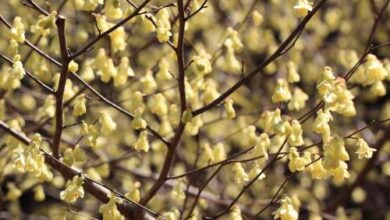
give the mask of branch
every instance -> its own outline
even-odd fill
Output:
[[[47,11],[42,8],[36,3],[32,0],[25,0],[27,1],[23,1],[22,4],[28,7],[30,7],[34,9],[40,13],[45,16],[47,16],[50,14]]]
[[[181,110],[180,115],[180,119],[182,118],[183,114],[187,107],[185,89],[185,74],[184,47],[185,21],[184,7],[183,0],[177,0],[178,9],[179,17],[179,24],[178,45],[176,49],[176,53],[178,65],[178,70],[179,74],[178,81],[179,88],[180,106]],[[172,140],[169,148],[165,157],[164,163],[159,176],[157,180],[146,195],[141,199],[141,204],[146,205],[156,194],[163,185],[168,178],[169,171],[173,162],[174,157],[176,149],[179,144],[186,125],[181,119]]]

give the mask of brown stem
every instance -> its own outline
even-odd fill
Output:
[[[185,86],[185,81],[184,46],[185,18],[183,0],[177,0],[179,16],[179,28],[178,45],[176,49],[176,54],[178,62],[178,70],[179,74],[178,81],[181,112],[180,114],[182,118],[182,116],[187,107],[186,101]],[[159,189],[163,186],[164,182],[168,179],[169,171],[173,162],[174,157],[176,149],[179,144],[186,125],[181,119],[172,140],[169,148],[166,155],[162,169],[159,176],[157,180],[146,195],[141,199],[141,204],[145,205],[155,196]]]
[[[59,150],[60,144],[63,128],[63,101],[66,82],[68,74],[68,68],[70,60],[67,48],[65,33],[65,18],[60,16],[56,20],[56,24],[57,26],[59,39],[60,47],[62,62],[59,81],[57,90],[55,94],[56,103],[55,120],[55,131],[53,139],[53,154],[56,159],[60,158],[59,157]]]

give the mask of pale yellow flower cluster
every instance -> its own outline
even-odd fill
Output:
[[[17,170],[21,172],[27,172],[32,174],[38,178],[43,181],[52,181],[53,175],[50,170],[48,166],[46,165],[45,160],[43,153],[40,148],[43,142],[42,138],[39,134],[35,134],[32,138],[31,144],[29,146],[19,147],[14,151],[16,157],[14,165]]]
[[[72,179],[73,180],[69,180],[66,185],[66,189],[60,193],[60,198],[65,201],[69,203],[75,203],[78,198],[83,198],[84,196],[84,190],[82,184],[83,186],[84,181],[84,177],[82,176],[75,175]]]

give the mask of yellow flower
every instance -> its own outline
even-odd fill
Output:
[[[275,133],[282,136],[286,136],[290,134],[291,132],[291,127],[290,122],[289,122],[287,117],[282,117],[282,120],[277,123],[274,125],[274,129]]]
[[[73,109],[73,116],[77,117],[82,115],[86,113],[87,109],[86,108],[86,100],[85,95],[82,94],[75,99]]]
[[[274,132],[274,127],[282,120],[281,117],[281,113],[279,108],[274,111],[267,111],[263,112],[261,116],[260,115],[259,125],[262,129],[263,128],[266,133],[271,134]]]
[[[157,34],[157,38],[161,43],[166,42],[168,42],[170,37],[172,36],[172,33],[171,33],[169,28],[165,27],[161,21],[157,21],[157,28],[156,30]]]
[[[219,143],[215,145],[213,149],[214,160],[215,162],[219,162],[225,160],[226,158],[226,151],[224,145],[221,143]]]
[[[298,146],[303,145],[304,141],[303,140],[302,134],[303,132],[301,124],[297,120],[293,120],[291,123],[291,131],[288,137],[288,142],[290,146]]]
[[[69,71],[75,73],[78,71],[79,67],[79,66],[76,62],[72,60],[69,64],[68,67]]]
[[[293,7],[295,14],[299,17],[303,17],[307,15],[309,11],[312,11],[312,3],[308,2],[308,0],[297,0]]]
[[[375,55],[371,54],[370,53],[367,57],[367,61],[365,64],[366,81],[365,84],[367,85],[372,84],[379,81],[383,81],[386,78],[387,74],[386,70],[383,65],[377,58]]]
[[[166,42],[168,42],[170,37],[172,36],[172,34],[170,30],[171,28],[170,20],[169,9],[165,8],[164,8],[158,12],[156,16],[157,22],[157,28],[156,30],[157,34],[157,38],[161,43]]]
[[[253,22],[256,26],[260,26],[261,25],[263,21],[263,17],[262,14],[261,14],[256,10],[254,10],[251,15],[252,16],[252,20]]]
[[[126,198],[130,199],[131,201],[138,202],[141,200],[141,194],[139,190],[140,186],[141,188],[141,184],[140,182],[136,182],[132,184],[132,188],[131,188],[130,192],[129,192],[125,194]]]
[[[57,12],[56,11],[52,11],[49,15],[40,19],[39,19],[37,24],[39,28],[38,31],[43,34],[48,33],[48,30],[55,25],[55,21],[57,16]]]
[[[268,155],[267,151],[270,146],[271,143],[269,138],[267,134],[266,133],[262,133],[257,139],[256,144],[254,148],[254,152],[255,156],[263,156],[264,159],[267,160],[269,156]]]
[[[172,124],[171,123],[168,119],[168,116],[166,116],[162,117],[162,118],[158,132],[162,135],[164,136],[169,135],[173,132]]]
[[[34,200],[39,201],[44,201],[46,196],[45,195],[45,194],[44,190],[43,185],[39,185],[35,187],[34,188]]]
[[[242,42],[239,37],[239,35],[237,31],[230,27],[227,30],[227,36],[225,41],[225,45],[227,48],[231,48],[235,51],[240,51],[244,46]]]
[[[142,109],[138,108],[135,113],[135,116],[132,122],[131,123],[132,128],[136,130],[143,129],[145,129],[147,125],[146,121],[142,118]]]
[[[135,182],[132,187],[131,191],[125,194],[126,198],[127,198],[135,202],[139,202],[141,198],[141,197],[139,189],[141,185],[141,183],[139,182]]]
[[[106,82],[106,83],[110,81],[111,77],[115,77],[117,73],[117,69],[115,67],[112,59],[106,55],[106,53],[104,49],[102,47],[101,50],[100,48],[96,57],[95,57],[93,65],[97,70],[97,75],[99,75],[101,80],[101,81]]]
[[[101,131],[104,135],[108,135],[112,133],[115,129],[116,131],[117,126],[116,124],[108,113],[109,112],[102,112],[99,119],[101,126]]]
[[[26,73],[23,66],[22,62],[19,60],[21,59],[20,55],[15,55],[13,59],[13,63],[12,68],[10,72],[11,77],[15,79],[21,80],[26,74]]]
[[[119,27],[109,35],[110,37],[111,43],[111,47],[114,53],[118,51],[122,51],[126,49],[127,41],[126,43],[127,37],[124,27]]]
[[[7,51],[10,55],[14,57],[14,56],[18,55],[19,51],[19,44],[16,40],[12,39],[9,42],[7,49]]]
[[[155,31],[155,27],[153,23],[147,18],[147,16],[153,19],[153,16],[150,14],[143,14],[139,16],[136,17],[140,20],[141,24],[140,24],[142,32],[146,34],[148,34]]]
[[[329,170],[330,169],[334,169],[340,166],[340,162],[348,161],[350,159],[348,153],[345,148],[345,142],[343,138],[337,135],[334,135],[329,143],[324,143],[324,161],[323,165],[325,169]]]
[[[250,180],[248,175],[245,171],[241,164],[241,163],[236,162],[238,163],[234,163],[233,166],[232,171],[234,172],[235,176],[236,177],[234,179],[236,183],[240,185]]]
[[[160,61],[159,64],[159,70],[157,74],[156,75],[156,79],[161,82],[162,81],[171,79],[172,77],[171,73],[170,72],[169,73],[170,69],[169,63],[167,59],[163,57]]]
[[[17,16],[17,17],[14,18],[13,24],[13,28],[11,28],[11,38],[17,42],[20,43],[24,43],[25,39],[25,30],[24,25],[21,18]]]
[[[220,96],[220,94],[217,90],[217,86],[215,82],[215,81],[210,80],[206,82],[206,87],[203,94],[203,100],[205,104],[207,104],[213,101],[218,97]]]
[[[103,220],[124,220],[124,218],[121,214],[117,208],[117,207],[116,203],[121,201],[119,199],[112,195],[111,196],[109,202],[101,206],[100,205],[99,211],[103,216]]]
[[[29,172],[33,174],[37,177],[42,180],[50,181],[54,177],[45,163],[44,156],[40,149],[40,145],[42,144],[42,138],[39,134],[35,134],[32,138],[32,142],[29,146],[21,148],[17,148],[14,152],[16,155],[16,159],[14,165],[18,171],[23,172]]]
[[[349,178],[350,176],[349,172],[348,171],[348,167],[347,163],[343,162],[340,162],[339,166],[332,170],[331,170],[330,174],[331,173],[334,179],[333,180],[337,185],[342,184],[344,182],[345,178]]]
[[[73,180],[68,180],[67,184],[66,185],[66,189],[60,193],[60,198],[65,201],[69,203],[73,203],[79,198],[83,198],[84,196],[84,190],[82,186],[84,182],[84,177],[82,176],[76,175],[71,179]]]
[[[191,109],[186,109],[183,114],[182,119],[181,119],[183,123],[189,123],[191,122],[193,118],[192,111]]]
[[[117,74],[114,77],[114,86],[118,86],[123,85],[127,82],[128,76],[133,77],[135,76],[134,72],[132,68],[129,64],[129,59],[126,57],[122,57],[120,63],[120,64],[117,70]]]
[[[152,93],[156,90],[158,86],[153,75],[153,72],[151,70],[147,70],[144,76],[141,77],[140,80],[142,91],[142,92],[147,94]]]
[[[359,159],[367,158],[371,158],[373,154],[373,152],[378,151],[374,148],[370,148],[366,141],[364,139],[360,138],[357,139],[357,143],[358,149],[356,150],[356,154],[357,154]]]
[[[255,164],[251,169],[249,172],[249,177],[250,179],[254,179],[257,176],[262,172],[262,169],[261,169],[259,164],[256,161]],[[261,180],[265,178],[266,176],[263,172],[257,179],[257,180]]]
[[[329,142],[330,138],[331,131],[330,130],[329,122],[333,119],[331,114],[329,111],[325,111],[321,110],[317,112],[317,116],[312,126],[313,131],[316,133],[321,134],[324,142]]]
[[[272,102],[276,103],[288,101],[291,99],[291,93],[289,89],[287,81],[284,79],[281,78],[277,80],[277,85],[272,96]]]
[[[110,19],[119,19],[123,17],[123,12],[119,6],[119,1],[113,0],[107,0],[105,1],[104,2],[104,12],[106,16]]]
[[[305,169],[306,161],[304,158],[300,157],[299,153],[295,147],[291,147],[289,151],[288,158],[289,158],[289,162],[288,166],[291,172],[300,171],[304,170]]]
[[[381,97],[386,95],[386,87],[382,81],[378,81],[371,85],[369,90],[368,93],[373,96],[377,97]]]
[[[300,76],[297,71],[295,63],[294,63],[291,61],[290,61],[287,66],[287,80],[289,83],[293,83],[301,81],[300,80]]]
[[[312,179],[323,179],[327,176],[327,172],[323,166],[323,162],[322,159],[316,159],[316,161],[310,165],[311,169],[310,172]]]
[[[305,105],[307,100],[308,100],[309,96],[302,90],[298,87],[295,87],[293,91],[292,97],[288,104],[288,109],[293,111],[297,111],[303,109]]]
[[[205,75],[212,72],[212,66],[210,61],[211,57],[212,56],[205,51],[203,49],[198,55],[193,57],[194,68],[193,69],[196,75],[204,76]]]
[[[182,202],[185,198],[185,187],[186,187],[183,181],[177,181],[172,190],[170,194],[170,196],[173,200]]]
[[[142,131],[140,134],[140,135],[137,141],[135,142],[134,147],[137,151],[143,150],[144,152],[148,152],[149,150],[149,143],[147,137],[148,134],[147,131]]]
[[[230,119],[231,119],[235,118],[236,114],[233,106],[233,100],[231,99],[226,99],[224,103],[224,105],[227,117]]]
[[[77,9],[80,10],[89,11],[93,11],[98,7],[99,3],[100,5],[104,3],[104,0],[75,0],[75,4]]]
[[[167,114],[168,112],[168,107],[166,99],[162,93],[158,93],[158,94],[154,96],[152,101],[151,102],[151,112],[160,116],[163,116]]]

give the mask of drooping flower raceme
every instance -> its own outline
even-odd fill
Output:
[[[225,100],[225,101],[224,105],[227,117],[231,119],[235,118],[236,114],[233,106],[233,101],[232,99],[229,99]]]
[[[194,56],[193,59],[194,66],[193,71],[194,71],[196,75],[203,76],[209,73],[211,73],[212,69],[212,66],[210,61],[211,59],[211,55],[206,52],[205,50],[201,50],[198,55]]]
[[[86,100],[85,95],[79,95],[74,101],[73,116],[77,117],[82,115],[86,113],[87,109],[86,108]]]
[[[247,173],[245,171],[241,164],[241,163],[237,163],[239,162],[233,164],[233,168],[232,169],[235,174],[235,182],[240,185],[248,181],[249,181],[249,177]]]
[[[367,158],[371,158],[373,154],[373,152],[377,151],[376,149],[372,148],[369,147],[369,146],[365,140],[361,138],[358,138],[357,141],[357,147],[356,154],[357,154],[359,159]]]
[[[274,217],[274,219],[289,220],[297,220],[298,218],[298,212],[294,207],[292,204],[292,202],[291,198],[286,196],[287,197],[282,198],[280,204],[281,204],[279,208],[273,213]]]
[[[302,157],[299,154],[299,153],[295,147],[291,147],[289,151],[288,158],[289,158],[289,162],[288,166],[291,172],[300,171],[304,170],[306,164],[306,160]]]
[[[14,64],[13,62],[12,68],[10,72],[11,77],[15,79],[21,80],[26,74],[26,73],[23,66],[22,62],[20,61],[21,57],[20,55],[15,55],[13,59]]]
[[[101,132],[106,135],[107,135],[111,134],[115,129],[116,131],[117,126],[115,122],[114,122],[112,118],[109,114],[108,112],[102,112],[99,119],[101,126]]]
[[[157,38],[161,43],[169,41],[169,39],[172,35],[171,30],[170,32],[171,26],[169,18],[169,10],[168,8],[164,8],[158,12],[156,16],[157,20],[157,28],[156,30],[157,34]]]
[[[272,96],[272,102],[276,103],[288,101],[291,99],[291,93],[289,89],[287,81],[284,79],[281,78],[277,80],[277,85]]]
[[[116,204],[117,202],[120,203],[121,201],[121,200],[113,195],[111,195],[109,202],[101,206],[100,205],[99,211],[103,216],[103,220],[124,220],[124,218],[119,211]]]
[[[329,143],[324,143],[324,159],[323,164],[325,169],[334,169],[340,166],[340,162],[348,161],[350,159],[348,153],[345,148],[345,142],[343,138],[337,135],[333,135]]]
[[[65,201],[69,203],[73,203],[79,198],[83,198],[84,196],[84,191],[83,186],[82,186],[84,182],[84,177],[82,176],[76,175],[71,179],[73,180],[69,180],[66,185],[66,189],[60,193],[60,198]]]
[[[145,130],[141,132],[139,137],[137,141],[135,142],[134,147],[137,151],[141,151],[141,150],[145,152],[148,152],[149,150],[149,143],[147,137],[148,133]]]
[[[44,181],[49,181],[53,178],[53,174],[50,171],[44,160],[44,156],[40,149],[42,142],[42,138],[39,134],[35,134],[32,138],[30,145],[25,147],[17,148],[14,152],[16,155],[16,159],[14,164],[17,170],[21,172],[28,172],[35,175],[35,176]]]
[[[11,30],[11,38],[17,42],[20,43],[24,43],[25,39],[25,30],[24,25],[21,18],[17,16],[17,17],[14,18],[13,27]]]

